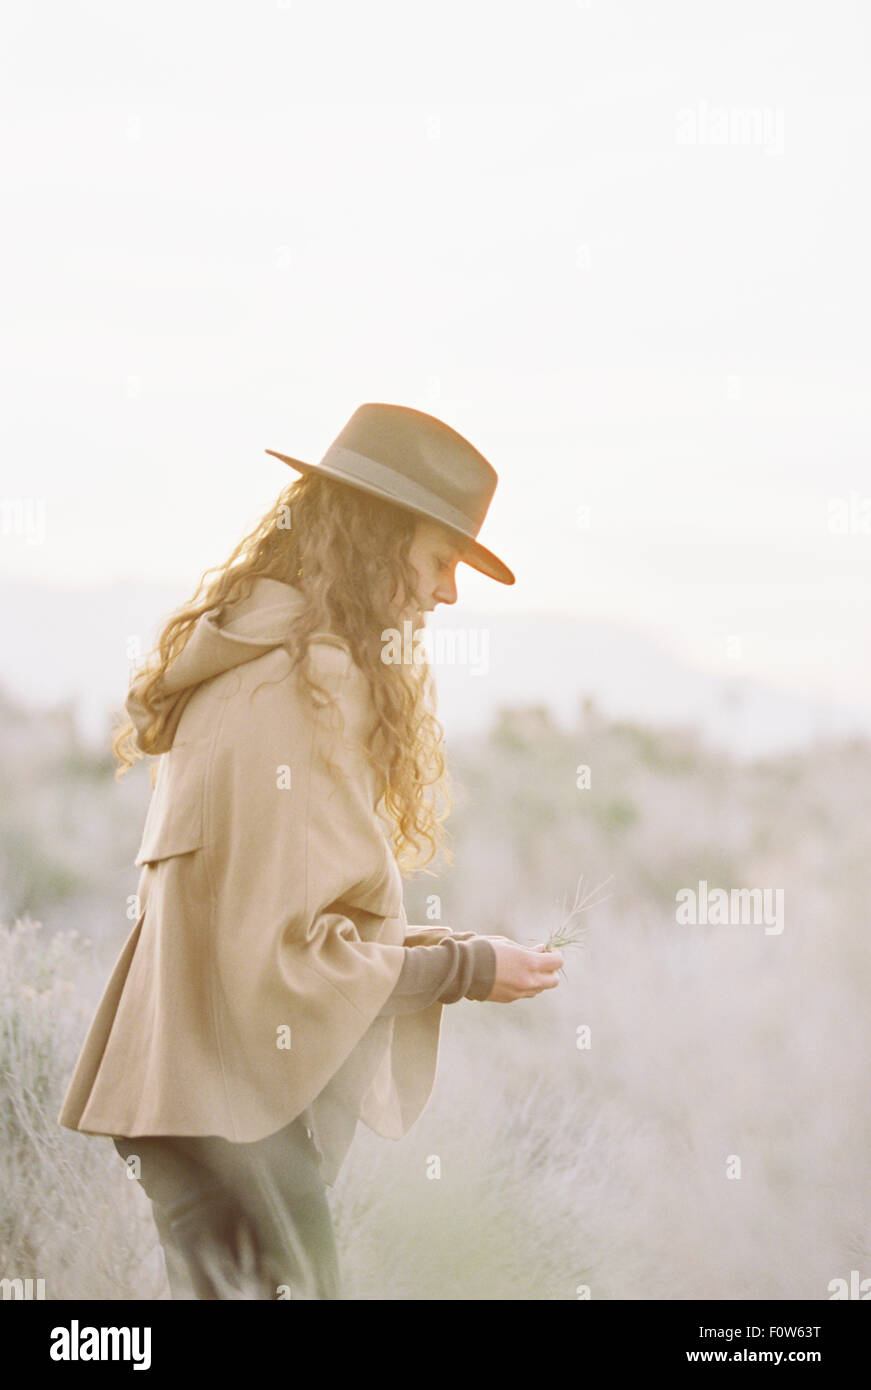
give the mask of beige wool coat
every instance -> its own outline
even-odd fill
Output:
[[[445,926],[408,928],[403,902],[401,875],[374,804],[373,772],[352,741],[365,738],[374,718],[367,682],[342,638],[319,633],[308,648],[309,671],[335,698],[345,718],[342,736],[327,701],[313,699],[290,672],[287,627],[303,601],[296,588],[260,577],[247,600],[205,612],[169,673],[160,714],[161,756],[138,853],[138,912],[90,1026],[58,1117],[61,1126],[103,1136],[216,1135],[242,1143],[265,1137],[302,1115],[310,1125],[327,1183],[338,1173],[358,1119],[380,1136],[399,1140],[419,1117],[435,1080],[442,1006],[378,1018],[402,971],[404,946],[434,944],[452,934]],[[126,706],[138,731],[149,721],[133,683]]]

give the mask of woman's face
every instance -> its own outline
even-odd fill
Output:
[[[462,558],[462,552],[448,532],[437,524],[421,519],[417,523],[409,554],[409,560],[418,578],[416,598],[420,609],[424,612],[432,611],[438,603],[454,604],[458,599],[454,573],[457,565]]]

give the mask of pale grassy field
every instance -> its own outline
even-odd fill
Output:
[[[406,893],[410,921],[424,921],[425,893],[443,890],[442,917],[452,927],[540,938],[583,869],[590,884],[613,874],[611,899],[591,913],[585,950],[566,954],[566,977],[554,993],[508,1006],[463,1002],[445,1009],[438,1079],[428,1109],[402,1142],[383,1140],[361,1126],[332,1196],[347,1297],[367,1299],[576,1299],[588,1289],[590,1298],[827,1299],[829,1282],[856,1269],[871,1277],[871,1119],[867,1083],[871,1036],[867,845],[869,748],[855,745],[751,769],[603,727],[566,737],[520,722],[456,761],[466,796],[454,820],[456,867],[437,881],[417,880]],[[57,1109],[88,1020],[125,931],[87,946],[81,937],[52,933],[49,920],[0,930],[0,1248],[5,1276],[43,1277],[48,1298],[162,1298],[168,1293],[147,1203],[108,1141],[71,1134],[55,1125]],[[767,936],[762,925],[677,926],[673,892],[703,877],[718,885],[784,887],[785,929]],[[569,775],[585,753],[607,791],[585,801]],[[588,1050],[575,1045],[582,1025],[591,1029]]]
[[[577,1298],[582,1284],[594,1298],[826,1299],[828,1282],[856,1267],[871,1272],[871,1199],[868,1166],[871,1131],[867,1094],[869,965],[852,973],[836,969],[813,934],[814,908],[809,904],[791,939],[747,937],[753,927],[722,928],[719,937],[690,942],[658,923],[600,918],[586,957],[570,959],[568,977],[552,995],[506,1007],[466,1003],[450,1012],[435,1099],[408,1138],[395,1146],[360,1130],[337,1192],[350,1288],[361,1297]],[[591,1027],[590,1050],[575,1047],[578,1023]],[[441,1180],[427,1178],[427,1158],[441,1158]],[[741,1178],[727,1178],[728,1156],[741,1157]]]

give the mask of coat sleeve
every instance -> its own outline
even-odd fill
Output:
[[[229,1107],[247,1132],[265,1126],[265,1115],[276,1111],[276,1097],[284,1114],[298,1114],[323,1088],[363,1038],[397,983],[405,957],[401,875],[374,806],[374,774],[356,741],[365,739],[373,718],[365,678],[344,649],[318,641],[309,650],[310,671],[337,703],[314,702],[281,650],[254,687],[227,697],[215,735],[206,796],[206,845],[213,906],[214,1007]],[[344,717],[344,731],[337,727],[337,710]]]

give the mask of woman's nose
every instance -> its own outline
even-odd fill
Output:
[[[451,605],[457,602],[457,591],[455,582],[452,578],[450,581],[443,580],[439,582],[434,595],[435,601]]]

